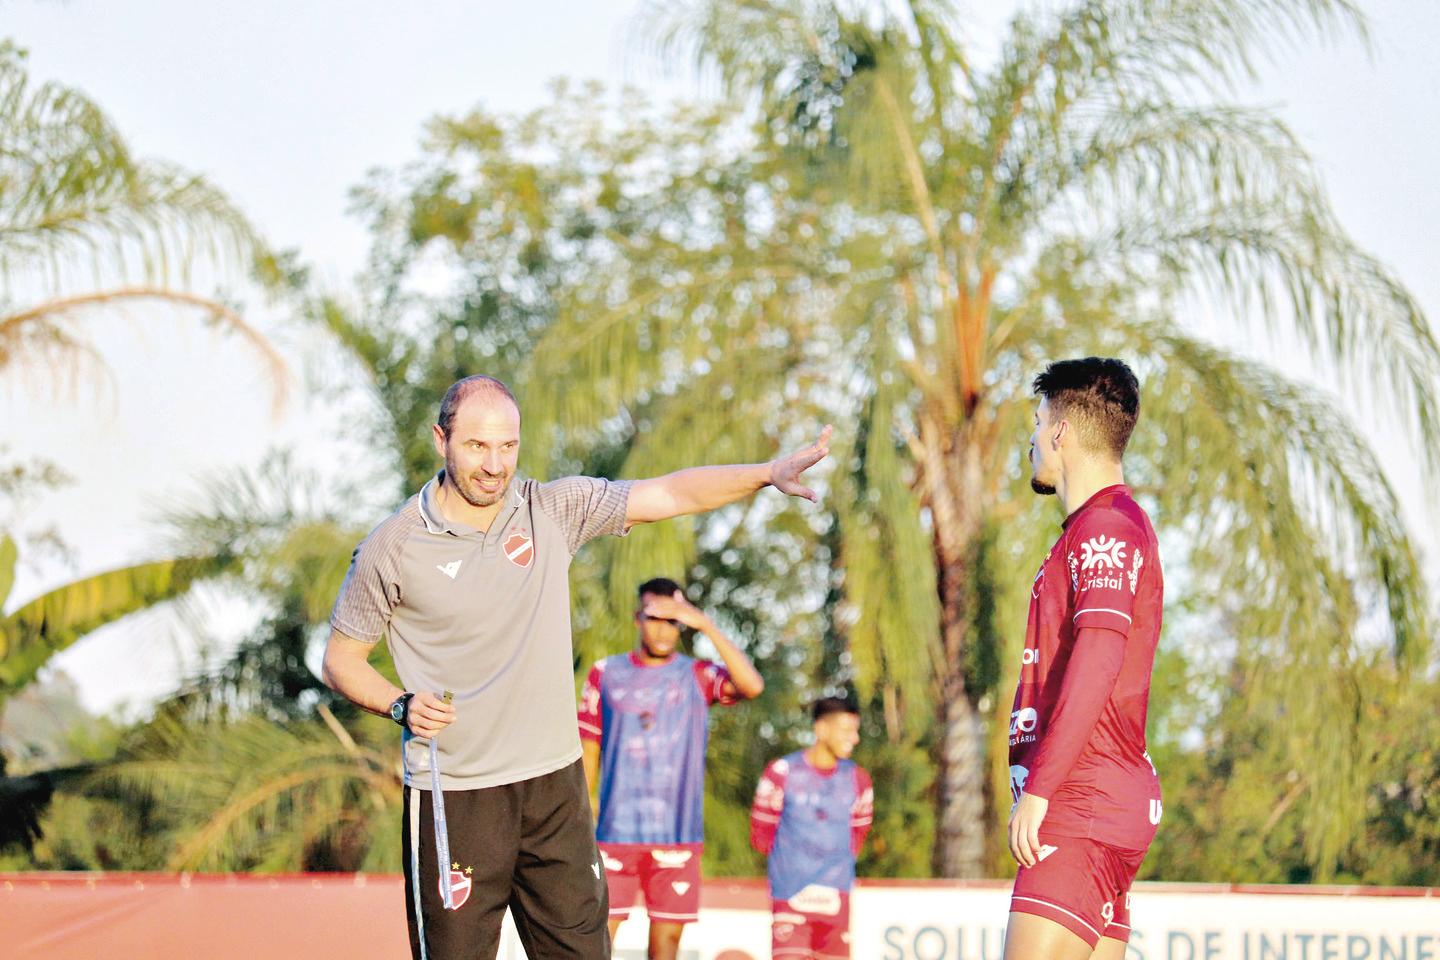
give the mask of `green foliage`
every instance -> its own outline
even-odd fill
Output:
[[[193,558],[148,563],[83,578],[47,592],[0,619],[0,693],[11,692],[28,683],[51,656],[107,623],[185,593],[196,580],[213,572],[213,561]]]
[[[136,303],[161,304],[201,313],[206,324],[238,338],[259,359],[274,387],[277,410],[288,387],[285,365],[269,341],[217,296],[205,297],[185,289],[197,267],[249,268],[264,285],[278,282],[276,262],[245,219],[222,192],[200,177],[171,164],[136,159],[101,108],[78,91],[54,83],[34,84],[27,73],[25,53],[6,40],[0,45],[0,237],[0,375],[34,375],[49,387],[79,381],[82,368],[105,368],[77,322],[107,306]]]
[[[1409,291],[1345,235],[1299,142],[1274,115],[1226,103],[1226,95],[1281,44],[1364,27],[1344,0],[1093,0],[1015,17],[993,69],[977,70],[948,3],[916,0],[902,7],[710,0],[653,6],[648,37],[661,55],[714,65],[739,104],[658,113],[638,98],[558,87],[553,104],[518,118],[475,112],[434,121],[416,164],[372,177],[354,196],[375,237],[369,283],[353,304],[317,299],[308,312],[344,346],[372,404],[379,483],[325,503],[298,496],[325,485],[266,473],[213,495],[178,528],[194,554],[221,557],[233,584],[266,604],[267,616],[233,661],[174,704],[227,749],[167,741],[166,717],[138,737],[101,795],[64,795],[56,816],[101,818],[134,804],[166,838],[167,862],[241,868],[389,862],[391,829],[374,797],[384,736],[356,735],[356,754],[316,710],[331,707],[343,731],[363,728],[304,668],[353,542],[439,466],[429,434],[439,396],[454,378],[483,371],[510,381],[524,408],[524,468],[535,475],[649,476],[696,463],[759,460],[835,422],[834,459],[819,510],[767,498],[587,546],[572,570],[577,669],[633,643],[633,586],[650,575],[674,575],[751,653],[768,684],[762,699],[714,715],[707,785],[707,872],[757,873],[745,817],[762,765],[806,741],[805,704],[819,694],[853,687],[864,703],[864,739],[856,758],[876,775],[877,824],[860,866],[864,875],[923,876],[930,861],[947,805],[978,797],[991,816],[965,826],[997,853],[1006,783],[1005,734],[1032,574],[1061,519],[1053,503],[1032,496],[1021,458],[1033,406],[1029,381],[1049,359],[1092,352],[1126,357],[1142,376],[1144,413],[1127,458],[1127,476],[1161,531],[1170,602],[1153,691],[1150,743],[1166,787],[1166,823],[1145,870],[1164,879],[1435,881],[1433,668],[1433,624],[1414,546],[1376,456],[1332,392],[1297,382],[1196,335],[1197,303],[1245,337],[1260,329],[1295,345],[1328,383],[1372,382],[1427,455],[1439,450],[1434,393],[1440,350]],[[1008,869],[983,843],[937,860],[957,873]],[[950,697],[965,697],[985,726],[937,722]],[[948,758],[965,751],[984,760],[958,783]],[[188,781],[178,758],[218,770],[207,786]],[[311,815],[322,804],[343,813],[328,827]]]

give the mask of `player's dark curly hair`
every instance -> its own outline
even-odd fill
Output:
[[[1095,451],[1108,453],[1118,460],[1123,454],[1138,418],[1140,402],[1138,379],[1126,362],[1113,358],[1088,357],[1054,362],[1034,379],[1034,392],[1049,402],[1051,420],[1066,419],[1075,425],[1085,446]]]
[[[837,713],[859,714],[858,706],[851,699],[844,697],[826,697],[816,700],[812,706],[812,719],[817,721],[826,716]]]
[[[662,577],[655,577],[640,584],[637,591],[638,596],[642,598],[647,595],[670,597],[681,589],[678,583],[671,579]]]

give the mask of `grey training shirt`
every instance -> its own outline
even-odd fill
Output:
[[[568,568],[577,548],[598,535],[623,535],[631,482],[573,476],[544,484],[517,476],[488,534],[446,520],[434,500],[443,471],[359,544],[330,618],[331,628],[357,640],[374,643],[387,633],[398,674],[407,691],[454,691],[457,719],[437,736],[442,789],[468,790],[506,784],[547,774],[573,763],[581,754],[575,715]],[[407,748],[406,783],[429,788],[428,741],[414,737]]]

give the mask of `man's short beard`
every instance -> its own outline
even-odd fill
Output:
[[[473,496],[467,488],[469,482],[462,482],[462,475],[451,458],[447,457],[446,462],[446,472],[456,490],[467,503],[476,508],[485,508],[501,501],[508,492],[509,483],[507,482],[494,495],[489,495],[490,499],[483,499],[488,495],[477,494]]]
[[[1057,490],[1055,486],[1044,483],[1036,477],[1032,476],[1030,483],[1033,492],[1043,496],[1047,496],[1056,494]]]

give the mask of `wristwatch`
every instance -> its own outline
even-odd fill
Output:
[[[408,708],[410,701],[413,697],[413,693],[407,692],[394,699],[389,708],[389,716],[398,724],[403,727],[407,727]]]

